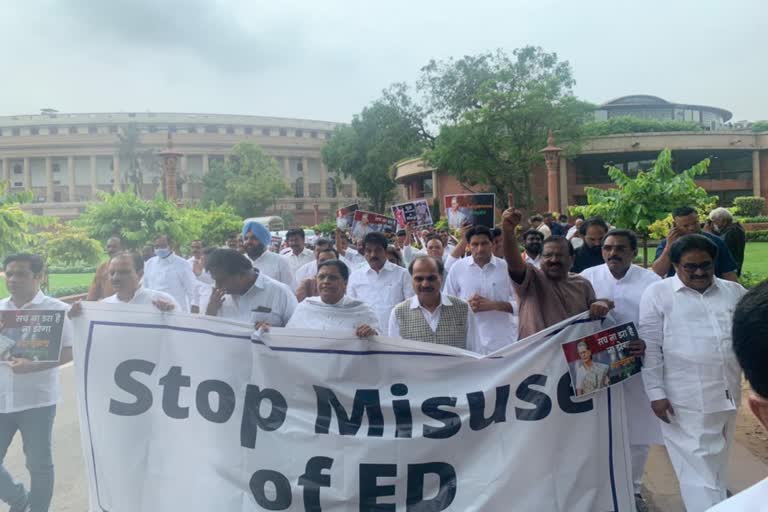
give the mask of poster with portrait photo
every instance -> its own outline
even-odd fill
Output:
[[[640,373],[642,365],[641,357],[630,355],[629,343],[639,339],[634,323],[630,322],[599,331],[588,336],[561,344],[569,369],[572,383],[576,396],[582,396],[591,394],[624,381],[631,377]]]
[[[485,226],[490,228],[494,228],[495,208],[495,194],[458,194],[444,196],[444,206],[450,229],[458,229],[468,223],[474,226]]]
[[[384,232],[385,230],[396,231],[397,227],[397,223],[394,218],[374,213],[361,210],[357,210],[354,214],[354,221],[353,219],[351,234],[354,239],[362,239],[367,234],[371,232]]]
[[[359,209],[359,205],[356,203],[341,208],[336,211],[336,227],[343,231],[347,231],[351,229],[354,219],[354,213]]]
[[[62,310],[7,310],[0,313],[0,358],[7,359],[11,357],[26,359],[36,362],[54,362],[59,361],[62,341],[63,324],[66,312]]]
[[[433,221],[428,203],[426,199],[419,199],[414,201],[397,204],[391,207],[393,215],[397,222],[398,228],[404,229],[408,224],[415,228],[421,228],[433,225]]]

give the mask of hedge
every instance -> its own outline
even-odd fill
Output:
[[[768,230],[759,230],[755,231],[746,231],[746,242],[768,242]]]
[[[68,267],[56,266],[52,265],[47,268],[49,274],[87,274],[96,272],[96,267],[90,266],[80,266]]]
[[[83,286],[67,287],[50,290],[49,295],[53,297],[61,297],[80,294],[88,292],[89,285],[81,285]]]
[[[761,215],[762,211],[765,206],[765,199],[762,197],[744,196],[742,197],[736,197],[733,202],[733,205],[738,209],[738,215],[746,217],[753,217]]]

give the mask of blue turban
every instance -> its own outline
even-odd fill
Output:
[[[245,224],[242,231],[242,236],[244,240],[246,235],[250,231],[262,244],[266,248],[270,247],[272,238],[270,232],[263,225],[259,223],[254,221],[250,221]]]

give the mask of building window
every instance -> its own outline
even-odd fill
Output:
[[[12,128],[12,135],[15,136],[19,136],[20,134],[20,128]]]
[[[352,184],[342,184],[342,195],[345,197],[352,197],[353,195],[353,191]]]
[[[318,134],[317,131],[312,131],[311,133],[310,131],[310,136],[315,139],[318,138]]]
[[[296,203],[295,208],[297,210],[303,210],[304,208],[304,204],[302,203]]]
[[[336,182],[334,178],[328,178],[326,181],[326,193],[327,197],[330,197],[335,198],[337,194],[336,183]]]
[[[329,140],[331,137],[331,132],[325,132],[324,134],[324,138],[325,140]]]
[[[299,129],[295,130],[295,137],[303,137],[303,130]]]
[[[262,128],[261,132],[263,136],[270,136],[270,129],[268,128]]]
[[[297,163],[297,171],[299,172],[303,172],[303,163],[304,162],[300,161],[298,162]]]
[[[39,128],[35,127],[31,127],[33,128],[30,128],[30,134],[33,135],[39,135]]]
[[[97,132],[97,127],[95,126],[88,126],[88,133],[91,134],[96,134]]]
[[[301,178],[297,178],[294,184],[294,197],[299,198],[303,198],[304,196],[304,179],[300,177]]]
[[[253,133],[253,127],[247,126],[246,128],[245,126],[244,133],[247,135],[252,135]]]
[[[61,185],[61,184],[60,180],[53,180],[53,185]]]
[[[57,135],[59,133],[58,128],[57,126],[51,126],[47,129],[49,130],[49,134],[53,135]]]
[[[205,128],[205,132],[208,133],[216,133],[219,131],[218,130],[217,126],[213,125],[206,125]]]
[[[58,173],[61,171],[60,164],[56,163],[52,164],[52,172],[54,173]]]
[[[13,173],[16,174],[23,174],[23,169],[22,165],[17,163],[13,165]]]
[[[190,126],[187,128],[187,132],[191,134],[196,134],[197,132],[197,128],[194,126]]]
[[[431,177],[428,178],[422,178],[421,188],[422,190],[422,197],[433,197],[433,181]]]
[[[174,125],[169,125],[168,128],[168,132],[171,133],[177,133],[177,127]]]
[[[149,133],[156,133],[157,131],[157,126],[155,125],[149,125],[148,128]]]
[[[109,133],[112,134],[117,134],[118,132],[118,127],[115,125],[110,125],[109,128]]]
[[[70,126],[68,129],[68,133],[71,134],[77,134],[77,127],[73,126]]]
[[[23,182],[17,181],[15,182],[13,182],[13,186],[16,187],[23,187]]]
[[[227,126],[226,129],[226,133],[230,135],[231,135],[235,133],[235,131],[234,127],[230,126]]]
[[[280,136],[287,136],[287,129],[283,128],[282,127],[279,131]]]
[[[310,183],[309,186],[309,193],[310,197],[314,198],[318,198],[321,197],[321,183]]]

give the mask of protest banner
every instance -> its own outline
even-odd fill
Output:
[[[352,237],[356,239],[361,239],[367,234],[371,232],[382,232],[387,228],[394,232],[397,228],[396,219],[378,214],[361,210],[355,210],[351,233]]]
[[[279,254],[280,253],[283,240],[281,236],[273,234],[271,236],[271,240],[270,249],[271,251]]]
[[[474,225],[480,225],[492,228],[494,227],[495,208],[495,194],[460,194],[458,195],[448,195],[444,197],[444,205],[450,229],[458,229],[467,223]]]
[[[295,510],[300,511],[465,511],[630,512],[634,506],[622,389],[615,387],[581,402],[574,401],[560,343],[597,330],[583,314],[484,358],[452,347],[381,337],[362,341],[345,332],[274,329],[259,339],[252,339],[253,325],[213,318],[86,302],[81,317],[74,319],[76,364],[85,457],[89,474],[90,512]]]
[[[641,372],[642,362],[640,356],[630,356],[629,351],[629,343],[638,339],[637,331],[633,323],[629,322],[603,330],[563,344],[562,349],[569,367],[571,378],[577,395],[587,395],[609,386],[617,384]]]
[[[337,228],[343,231],[351,229],[353,223],[354,217],[354,213],[360,208],[356,202],[355,204],[349,205],[339,209],[336,212],[336,224]]]
[[[419,228],[433,225],[433,221],[428,203],[425,199],[420,199],[411,202],[401,203],[391,207],[393,215],[397,222],[399,228],[404,229],[409,223],[412,227]]]
[[[62,344],[61,342],[65,312],[58,310],[7,310],[0,312],[0,356],[22,358],[37,362],[54,362],[59,361]]]

